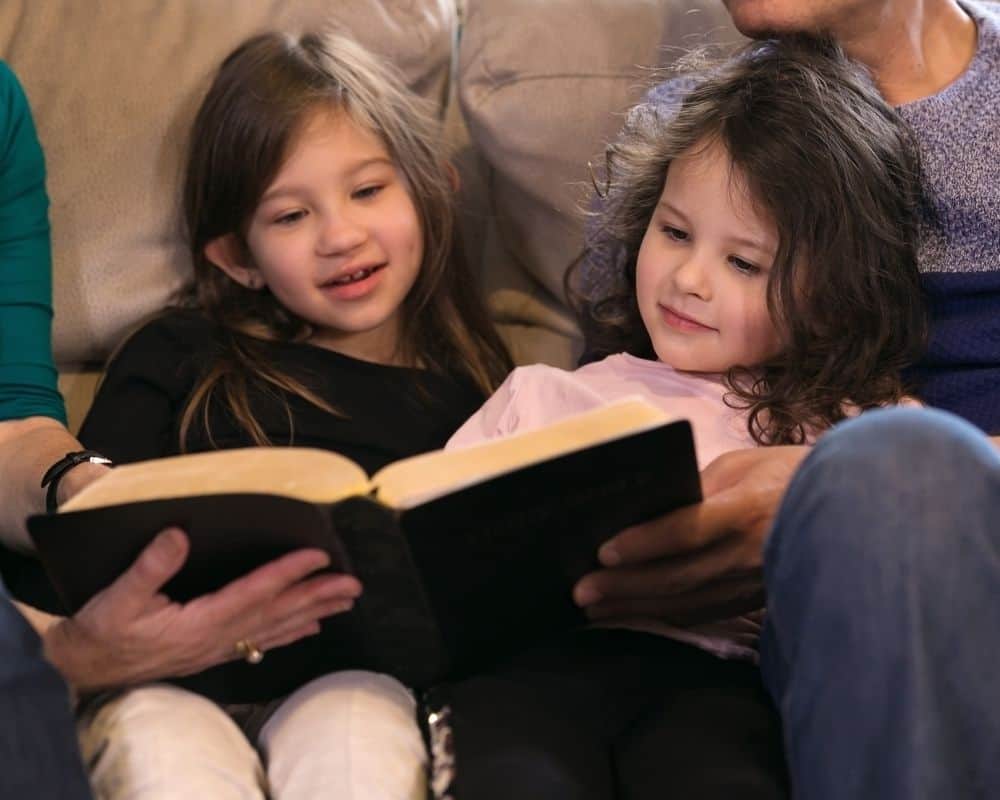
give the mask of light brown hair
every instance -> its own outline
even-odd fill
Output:
[[[439,125],[423,101],[406,88],[399,75],[345,35],[264,33],[247,40],[223,61],[203,101],[191,129],[183,196],[184,215],[195,276],[182,295],[182,305],[198,309],[222,330],[218,359],[196,387],[181,417],[181,449],[198,416],[207,430],[209,404],[215,395],[258,444],[269,443],[248,402],[248,386],[254,385],[268,392],[295,394],[332,413],[337,411],[263,354],[261,341],[301,342],[312,336],[312,326],[283,307],[268,290],[254,291],[232,279],[206,259],[205,244],[231,233],[246,252],[246,229],[260,199],[278,173],[303,125],[318,110],[336,110],[379,137],[403,175],[419,218],[425,249],[417,280],[403,303],[400,345],[402,362],[470,380],[487,396],[511,369],[510,359],[459,256],[455,226],[454,189],[442,146]]]

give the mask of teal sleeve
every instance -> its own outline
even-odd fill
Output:
[[[57,375],[51,351],[52,295],[51,249],[44,158],[24,92],[16,77],[5,63],[0,62],[0,421],[35,416],[47,416],[66,423],[65,409],[57,387]]]

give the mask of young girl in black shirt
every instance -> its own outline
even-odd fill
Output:
[[[439,447],[501,381],[511,365],[468,276],[456,259],[452,174],[444,158],[433,119],[396,77],[348,37],[264,34],[245,42],[224,61],[198,112],[191,134],[184,190],[184,212],[195,273],[178,306],[137,331],[117,353],[79,437],[118,463],[209,449],[271,444],[321,447],[342,452],[371,472],[394,460]],[[424,753],[409,692],[391,677],[344,671],[315,680],[287,698],[243,714],[173,686],[139,686],[89,710],[82,721],[82,742],[98,794],[107,798],[168,790],[182,797],[224,797],[237,786],[242,797],[422,798]]]

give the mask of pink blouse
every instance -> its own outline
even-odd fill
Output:
[[[691,421],[699,465],[702,469],[724,452],[756,446],[747,430],[745,414],[726,405],[723,399],[727,391],[721,375],[681,372],[661,362],[641,359],[622,352],[571,372],[542,364],[516,368],[488,401],[448,441],[446,448],[464,447],[487,440],[541,427],[567,417],[630,396],[638,395],[661,408],[673,418],[683,418]]]
[[[728,451],[756,446],[747,430],[745,414],[726,406],[724,399],[727,389],[720,375],[681,372],[661,362],[645,360],[623,353],[614,355],[571,372],[546,365],[534,365],[515,369],[500,388],[448,441],[446,449],[467,447],[487,440],[533,429],[628,396],[638,395],[658,406],[675,418],[685,418],[691,421],[699,465],[702,469],[718,456]],[[686,642],[725,658],[757,659],[757,645],[762,615],[756,614],[690,628],[678,628],[653,619],[629,619],[611,625],[656,633]]]

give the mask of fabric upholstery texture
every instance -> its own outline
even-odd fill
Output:
[[[656,79],[651,67],[668,67],[687,49],[738,38],[721,3],[710,0],[595,0],[582,4],[576,0],[478,0],[470,3],[460,49],[459,95],[471,136],[488,167],[491,205],[497,235],[484,256],[484,284],[495,318],[506,328],[518,363],[546,362],[567,368],[577,361],[579,335],[566,306],[562,283],[564,271],[582,248],[583,211],[592,188],[587,162],[600,162],[605,144],[615,137],[627,111]]]
[[[36,117],[49,168],[54,260],[55,349],[59,363],[102,359],[131,322],[159,308],[187,274],[188,263],[175,211],[186,131],[210,76],[224,55],[245,37],[267,28],[303,29],[341,23],[370,48],[391,58],[421,93],[444,100],[450,60],[454,8],[447,2],[356,0],[352,2],[253,0],[206,0],[165,3],[139,0],[124,3],[6,0],[0,9],[0,51],[22,78]]]

